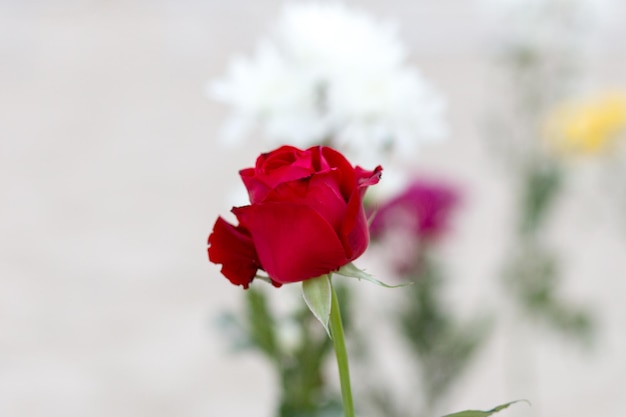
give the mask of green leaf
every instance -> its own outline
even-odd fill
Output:
[[[486,411],[472,410],[468,410],[447,415],[443,417],[487,417],[491,415],[507,408],[511,405],[520,402],[525,402],[529,404],[531,403],[526,400],[519,400],[515,401],[500,405],[490,410]]]
[[[362,279],[383,287],[388,288],[395,288],[407,286],[413,283],[408,283],[391,286],[376,279],[370,274],[369,274],[355,266],[353,263],[349,263],[341,267],[338,271],[335,272],[335,273],[342,276],[353,278]]]
[[[319,277],[303,281],[302,287],[303,297],[312,314],[320,321],[330,338],[330,331],[328,326],[331,309],[331,285],[329,275],[323,275]]]

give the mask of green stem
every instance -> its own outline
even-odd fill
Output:
[[[350,379],[348,360],[345,344],[341,313],[336,293],[331,280],[331,289],[332,297],[329,324],[337,360],[344,412],[345,417],[354,417],[355,415]]]

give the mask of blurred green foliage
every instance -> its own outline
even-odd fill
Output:
[[[276,417],[341,417],[343,413],[340,395],[328,386],[324,373],[324,364],[328,358],[333,356],[332,342],[318,321],[311,313],[305,303],[285,316],[278,317],[272,310],[266,291],[271,291],[273,288],[262,288],[252,285],[245,293],[244,314],[225,314],[221,320],[222,328],[232,342],[233,351],[247,350],[262,354],[271,365],[280,384],[280,395],[276,409]],[[347,289],[340,284],[334,286],[344,310],[344,326],[350,330],[351,319],[349,313],[350,295]],[[289,325],[296,326],[295,340],[288,343],[281,343],[280,331],[279,327]]]
[[[399,301],[393,317],[414,361],[406,365],[413,368],[419,377],[420,392],[416,392],[414,403],[401,406],[393,399],[393,395],[379,387],[371,397],[374,405],[382,415],[389,417],[404,417],[411,416],[430,417],[474,357],[489,334],[490,320],[484,317],[461,320],[445,302],[444,298],[445,286],[445,276],[444,269],[432,254],[424,251],[413,269],[403,278],[413,284],[402,289]]]

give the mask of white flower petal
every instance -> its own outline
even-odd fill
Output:
[[[405,48],[392,25],[375,19],[366,14],[336,3],[299,3],[286,6],[270,36],[261,41],[251,58],[238,57],[233,60],[226,77],[211,84],[210,93],[213,98],[232,106],[234,113],[223,132],[225,142],[233,143],[257,124],[271,143],[287,143],[304,147],[322,143],[331,144],[350,157],[357,154],[365,160],[376,159],[380,164],[383,155],[399,154],[411,159],[422,143],[440,139],[445,133],[443,99],[416,69],[407,65]]]

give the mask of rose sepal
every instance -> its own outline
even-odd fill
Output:
[[[365,280],[382,287],[389,288],[395,288],[407,286],[412,284],[412,282],[395,285],[390,285],[376,279],[372,275],[357,267],[353,263],[349,263],[338,269],[335,273],[342,276],[346,277],[355,278],[359,280]]]
[[[514,404],[520,402],[524,402],[531,406],[529,400],[518,400],[500,405],[495,407],[490,410],[485,411],[473,410],[468,410],[450,414],[443,416],[444,417],[487,417],[500,411],[505,409]]]
[[[302,292],[305,303],[316,318],[322,325],[329,336],[332,338],[329,327],[329,323],[332,301],[332,292],[330,279],[330,275],[326,274],[319,277],[303,281],[302,286]]]

